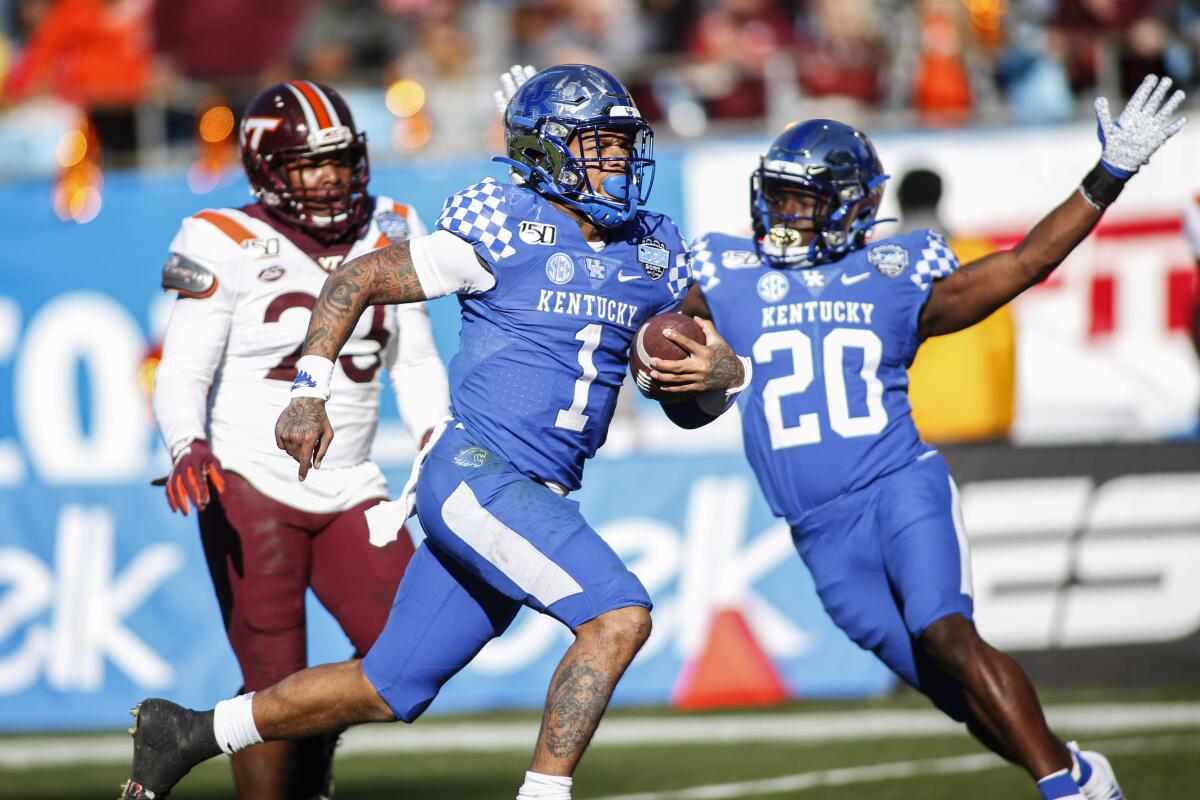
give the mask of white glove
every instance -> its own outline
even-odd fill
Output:
[[[1099,137],[1103,148],[1101,163],[1118,178],[1127,178],[1138,171],[1164,142],[1180,130],[1187,121],[1185,116],[1168,123],[1169,118],[1184,100],[1185,92],[1177,90],[1164,104],[1164,99],[1172,84],[1172,78],[1147,75],[1114,124],[1111,118],[1108,102],[1104,97],[1096,98],[1095,105]]]
[[[518,88],[522,85],[531,77],[537,73],[537,69],[529,65],[512,65],[508,72],[500,74],[501,89],[495,91],[494,96],[497,107],[502,117],[505,113],[508,103],[515,94]]]

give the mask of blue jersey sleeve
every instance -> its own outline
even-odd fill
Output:
[[[517,252],[513,244],[513,231],[507,223],[509,218],[506,188],[491,178],[485,179],[447,198],[436,223],[436,228],[450,232],[472,244],[476,252],[494,272],[499,262],[512,256]]]

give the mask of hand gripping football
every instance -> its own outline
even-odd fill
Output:
[[[678,312],[668,312],[651,317],[638,329],[631,346],[629,366],[631,375],[642,394],[656,400],[674,402],[688,399],[692,394],[665,392],[658,381],[651,379],[649,361],[653,358],[669,360],[680,360],[688,355],[687,351],[668,339],[663,332],[668,329],[673,329],[696,342],[704,343],[705,339],[704,333],[696,322],[686,315]]]

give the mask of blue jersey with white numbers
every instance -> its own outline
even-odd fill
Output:
[[[805,512],[908,464],[931,448],[922,443],[910,413],[907,370],[921,342],[917,323],[933,282],[957,268],[956,257],[935,232],[923,230],[873,243],[831,264],[801,269],[773,269],[760,262],[751,239],[710,233],[692,244],[695,275],[719,331],[736,352],[754,358],[753,380],[739,399],[746,453],[774,513],[794,523]]]
[[[533,190],[499,183],[489,178],[448,198],[436,226],[470,242],[496,278],[496,286],[485,292],[460,296],[462,319],[459,352],[450,363],[451,411],[480,444],[497,452],[524,475],[573,490],[579,486],[584,462],[603,444],[628,363],[629,346],[637,329],[650,316],[677,308],[691,281],[689,252],[672,220],[660,214],[642,211],[597,252],[584,238],[576,221]]]

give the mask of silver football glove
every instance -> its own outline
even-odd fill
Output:
[[[1095,105],[1099,137],[1103,148],[1101,162],[1120,178],[1127,178],[1148,162],[1153,153],[1182,128],[1187,121],[1185,116],[1172,121],[1168,119],[1185,99],[1185,92],[1178,90],[1164,103],[1172,84],[1171,78],[1147,75],[1114,124],[1111,118],[1107,99],[1103,97],[1096,98]]]
[[[502,117],[505,113],[508,103],[515,94],[518,88],[522,85],[531,77],[537,73],[537,69],[529,65],[512,65],[508,72],[500,74],[501,89],[495,91],[494,96],[497,107]]]

